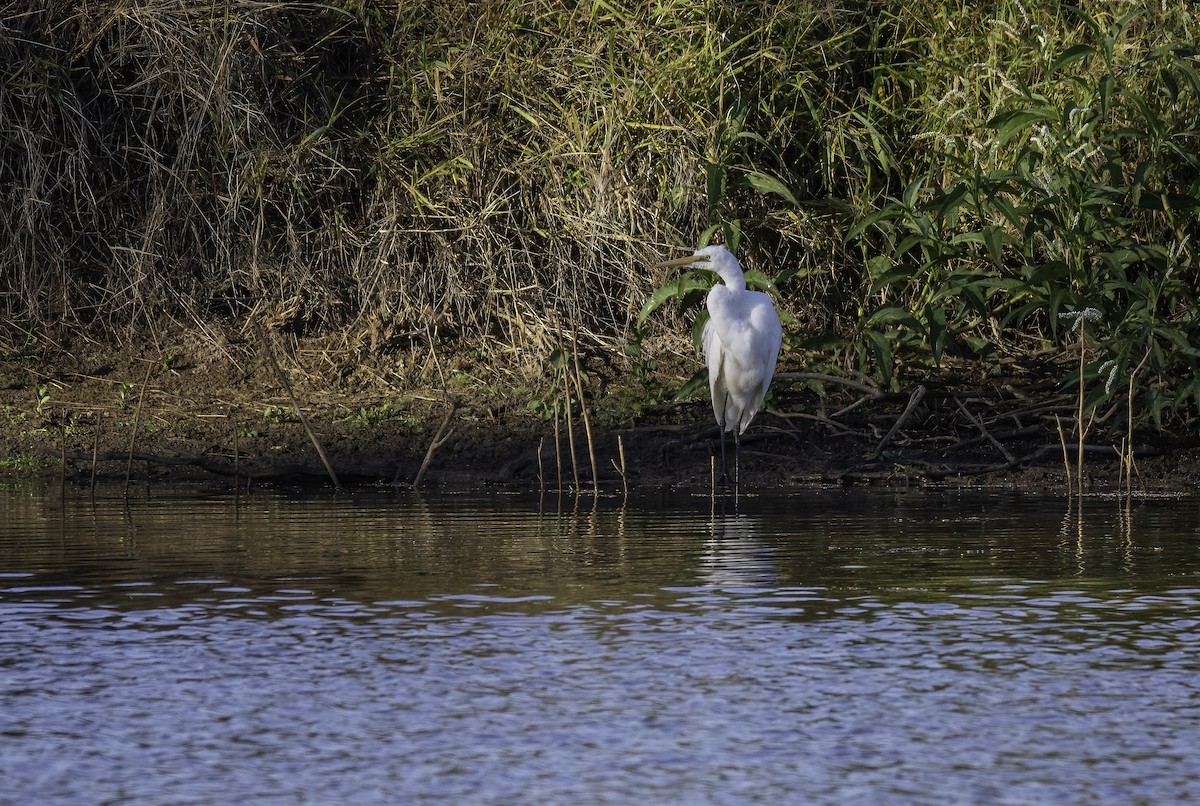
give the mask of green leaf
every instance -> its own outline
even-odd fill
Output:
[[[1044,283],[1057,283],[1064,282],[1070,275],[1069,267],[1062,261],[1051,261],[1042,265],[1033,267],[1027,278],[1029,285],[1040,285]]]
[[[680,402],[690,398],[698,392],[708,386],[708,371],[706,367],[699,370],[686,382],[680,388],[673,397],[673,402]]]
[[[763,291],[777,297],[781,295],[773,280],[763,272],[758,270],[752,269],[744,272],[745,280],[748,288]]]
[[[1057,110],[1051,107],[1016,110],[999,114],[990,120],[987,125],[997,131],[996,147],[1002,147],[1014,137],[1033,124],[1057,121],[1060,116]]]
[[[867,260],[865,265],[869,277],[875,278],[884,274],[890,270],[894,264],[892,258],[886,255],[878,255]]]
[[[1008,243],[1012,243],[1012,238],[1009,236],[999,227],[989,225],[984,227],[983,231],[983,235],[989,254],[995,266],[1003,266],[1004,245]]]
[[[757,171],[752,171],[746,175],[746,181],[752,188],[765,195],[776,195],[782,198],[794,207],[800,207],[799,203],[789,188],[779,179]]]
[[[637,320],[637,327],[641,328],[651,314],[669,300],[682,298],[690,292],[706,290],[712,286],[711,272],[694,270],[686,272],[655,290],[642,307]]]
[[[691,332],[693,347],[697,354],[701,353],[703,348],[703,333],[706,325],[711,317],[710,312],[705,308],[699,312],[693,324]]]
[[[859,219],[848,230],[843,242],[849,243],[868,229],[897,216],[901,209],[896,205],[887,205]]]
[[[1028,289],[1028,283],[1022,279],[1003,277],[995,277],[993,278],[984,278],[978,281],[983,287],[1011,291],[1016,291]]]
[[[894,257],[901,257],[911,250],[915,245],[924,244],[929,240],[923,233],[914,233],[903,239],[894,252]]]
[[[949,332],[944,308],[931,303],[925,306],[924,312],[927,325],[927,336],[933,359],[935,365],[939,365]]]
[[[905,206],[912,208],[916,206],[916,202],[921,189],[925,181],[923,177],[919,177],[907,185],[902,196],[902,200]]]
[[[1160,327],[1158,330],[1158,335],[1166,338],[1178,353],[1194,358],[1200,358],[1200,349],[1192,345],[1185,334],[1176,328],[1172,327]]]
[[[875,358],[880,378],[884,384],[890,387],[893,379],[893,369],[894,361],[892,349],[890,343],[885,335],[876,331],[867,331],[866,335],[871,344]]]
[[[800,341],[797,346],[800,350],[835,352],[842,350],[845,346],[847,340],[840,334],[829,331],[813,335]]]
[[[906,310],[897,306],[888,306],[877,310],[870,315],[864,324],[868,327],[875,327],[893,325],[900,325],[916,330],[920,330],[920,325],[914,317]]]
[[[1023,208],[1015,207],[1008,199],[996,194],[990,200],[992,205],[1002,214],[1009,225],[1018,230],[1023,229],[1024,221],[1028,212]]]
[[[1052,64],[1050,68],[1050,73],[1054,73],[1076,62],[1086,58],[1095,53],[1095,49],[1090,45],[1084,44],[1080,44],[1067,49],[1058,56]]]
[[[970,190],[966,183],[959,183],[941,198],[936,201],[937,206],[936,215],[941,221],[952,221],[957,215],[958,210],[966,198]]]
[[[705,164],[707,203],[710,217],[715,213],[724,197],[727,180],[727,173],[724,167],[711,162]]]
[[[901,265],[895,269],[875,279],[871,286],[871,292],[872,294],[895,285],[903,286],[907,284],[915,270],[914,267]]]

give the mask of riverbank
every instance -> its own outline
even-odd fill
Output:
[[[9,354],[0,365],[0,474],[65,478],[80,485],[98,479],[176,481],[213,480],[247,484],[318,484],[414,486],[452,491],[496,487],[592,490],[593,458],[601,492],[670,486],[707,488],[721,459],[717,435],[704,394],[682,403],[648,399],[627,385],[626,368],[589,367],[583,389],[588,418],[574,396],[571,421],[545,414],[565,408],[551,389],[471,382],[471,370],[459,362],[443,388],[441,367],[413,373],[417,382],[385,377],[384,363],[360,368],[376,382],[346,381],[344,372],[321,373],[310,346],[276,339],[278,358],[268,358],[250,342],[223,341],[223,352],[179,332],[167,351],[113,350],[91,340],[46,342],[40,353]],[[1070,394],[1033,386],[1028,378],[962,386],[914,382],[896,393],[818,378],[793,367],[781,367],[769,410],[759,416],[742,440],[742,484],[779,489],[835,484],[978,486],[1037,491],[1065,490],[1064,458],[1054,414],[1070,432]],[[1200,448],[1194,435],[1147,432],[1135,435],[1135,489],[1154,494],[1194,490],[1200,477]],[[1113,423],[1102,423],[1090,429],[1084,451],[1084,487],[1095,492],[1117,490],[1121,466]],[[1069,461],[1076,461],[1078,445],[1070,435]],[[819,382],[825,396],[811,392]]]

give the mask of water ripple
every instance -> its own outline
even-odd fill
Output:
[[[860,517],[844,504],[822,519],[814,502],[792,502],[776,516],[711,521],[706,514],[620,512],[544,518],[536,513],[354,502],[286,502],[231,519],[223,502],[184,502],[191,533],[155,509],[96,515],[82,532],[37,539],[40,520],[30,515],[0,542],[0,766],[7,795],[21,802],[286,803],[741,802],[898,803],[1173,802],[1200,797],[1200,615],[1193,530],[1179,504],[1120,540],[1101,537],[1084,547],[1063,540],[1059,515],[1041,508],[917,507],[912,500],[865,500]]]

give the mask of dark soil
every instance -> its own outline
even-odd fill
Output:
[[[328,470],[269,360],[229,362],[200,346],[164,359],[133,357],[88,342],[36,355],[9,353],[0,365],[0,474],[65,476],[69,483],[88,484],[92,478],[172,481],[225,480],[230,484],[330,484],[330,468],[342,485],[413,485],[428,454],[423,488],[469,490],[490,486],[527,489],[575,487],[566,422],[559,424],[557,463],[555,423],[530,413],[527,402],[456,389],[454,408],[440,387],[328,392],[322,379],[293,371],[290,384],[329,463]],[[1070,415],[1069,396],[1033,398],[1009,384],[991,383],[986,389],[925,387],[918,401],[910,391],[886,395],[828,385],[824,402],[810,391],[812,379],[784,372],[776,381],[772,408],[759,416],[742,439],[741,484],[757,488],[784,489],[826,484],[940,485],[1055,492],[1065,491],[1064,457],[1052,412]],[[708,487],[720,465],[720,444],[707,402],[664,404],[615,425],[602,387],[589,407],[596,467],[603,491],[622,490],[622,466],[628,488]],[[1200,478],[1200,445],[1193,435],[1137,434],[1135,489],[1150,493],[1192,492]],[[1120,429],[1101,423],[1089,430],[1084,463],[1085,488],[1094,492],[1118,489]],[[586,433],[577,412],[573,432],[579,486],[590,491],[592,473]],[[430,452],[442,424],[448,429]],[[1069,436],[1072,463],[1077,447]]]

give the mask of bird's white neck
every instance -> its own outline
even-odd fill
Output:
[[[727,266],[722,268],[718,273],[724,284],[732,291],[744,291],[746,287],[745,277],[743,272],[735,267],[731,267]]]

